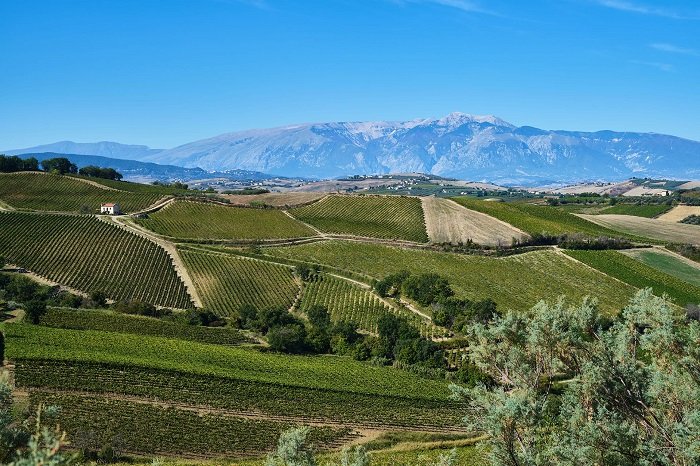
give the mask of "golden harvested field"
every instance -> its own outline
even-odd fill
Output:
[[[687,217],[691,215],[700,215],[700,206],[695,206],[679,205],[662,215],[657,218],[658,220],[670,222],[679,222]]]
[[[636,235],[662,241],[679,243],[700,244],[700,226],[672,222],[656,219],[652,219],[628,215],[590,215],[578,214],[578,216],[596,224],[625,233]]]
[[[427,230],[430,240],[437,243],[465,243],[470,239],[475,243],[487,245],[511,244],[513,238],[521,239],[527,237],[527,234],[507,223],[483,213],[468,209],[451,200],[431,196],[421,198]]]

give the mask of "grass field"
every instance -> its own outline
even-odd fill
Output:
[[[528,204],[521,202],[490,202],[467,197],[456,197],[455,201],[466,207],[492,216],[510,224],[532,235],[544,233],[552,234],[581,233],[592,236],[624,236],[622,233],[603,227],[555,207]]]
[[[17,209],[48,211],[77,212],[85,209],[92,213],[99,213],[100,203],[113,202],[119,203],[122,210],[127,213],[143,209],[153,204],[167,195],[165,191],[154,189],[145,190],[130,187],[137,185],[129,183],[111,182],[117,186],[128,185],[134,192],[124,191],[99,187],[94,179],[90,179],[91,184],[74,177],[64,176],[38,172],[36,173],[22,173],[0,174],[0,200]],[[105,184],[106,180],[100,180],[101,184]]]
[[[103,310],[96,310],[51,308],[41,317],[40,324],[48,327],[79,330],[93,330],[141,335],[151,335],[214,344],[235,345],[249,341],[245,335],[237,330],[229,328],[212,328],[199,326],[179,324],[154,318],[124,314]]]
[[[611,311],[620,310],[634,292],[632,288],[580,264],[553,250],[538,251],[501,258],[453,254],[369,244],[359,244],[341,241],[327,241],[312,244],[265,249],[267,254],[288,258],[305,260],[322,264],[331,264],[341,269],[366,273],[379,279],[404,269],[416,273],[437,273],[447,278],[459,296],[477,300],[491,298],[503,309],[527,310],[541,299],[555,299],[562,294],[574,301],[589,295],[599,298],[602,308]]]
[[[423,211],[420,199],[411,197],[395,196],[337,196],[331,195],[319,201],[307,206],[294,209],[290,211],[295,217],[327,233],[345,235],[350,235],[388,239],[396,239],[420,242],[428,242]]]
[[[86,292],[101,291],[113,299],[136,299],[168,307],[187,308],[192,306],[189,296],[183,283],[174,270],[170,256],[160,247],[144,238],[103,222],[92,216],[85,216],[10,212],[0,214],[0,254],[9,262],[34,272],[58,283]]]
[[[224,206],[210,203],[183,201],[177,201],[143,219],[136,219],[137,223],[157,233],[171,237],[189,239],[238,239],[247,240],[270,239],[282,239],[314,236],[315,232],[303,224],[289,217],[279,210],[273,209],[260,209]]]
[[[528,237],[525,233],[500,220],[490,216],[464,207],[448,199],[439,198],[431,196],[421,198],[429,237],[432,242],[443,243],[466,243],[470,240],[478,244],[491,245],[511,245],[513,237],[519,240]]]
[[[278,307],[291,308],[299,289],[293,277],[292,268],[233,255],[197,251],[181,247],[179,251],[206,308],[221,316],[234,316],[243,304],[249,304],[259,309]]]
[[[700,244],[700,226],[669,222],[658,219],[650,219],[626,215],[580,215],[584,218],[608,228],[614,229],[622,233],[644,237],[663,242],[669,242],[695,244]]]
[[[657,217],[672,209],[672,206],[668,205],[651,204],[647,205],[623,204],[617,204],[617,205],[609,207],[601,211],[602,214],[612,214],[629,215],[648,218],[652,218]]]
[[[700,265],[691,265],[690,261],[684,260],[672,254],[658,251],[659,250],[640,249],[636,250],[623,251],[623,253],[632,257],[659,271],[666,273],[695,286],[700,287]]]
[[[656,295],[668,294],[679,305],[695,304],[700,303],[700,288],[668,274],[651,267],[641,262],[616,251],[566,251],[568,255],[628,284],[638,288],[651,287]]]

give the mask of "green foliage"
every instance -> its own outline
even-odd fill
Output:
[[[249,341],[239,330],[227,328],[208,328],[197,325],[189,325],[149,318],[120,314],[108,311],[63,309],[51,308],[40,318],[40,324],[48,327],[79,330],[93,330],[140,335],[148,335],[222,345],[236,345]]]
[[[179,251],[192,277],[198,292],[206,308],[220,316],[231,317],[244,305],[250,305],[259,310],[277,307],[290,308],[299,289],[293,277],[291,268],[258,260],[227,254],[201,252],[180,247]]]
[[[31,173],[0,174],[0,199],[15,208],[42,211],[80,212],[86,205],[88,213],[98,213],[101,202],[118,202],[123,212],[132,212],[144,209],[162,199],[167,193],[163,191],[142,191],[137,188],[143,185],[98,179],[100,184],[114,183],[117,187],[110,189],[86,182],[74,176],[64,176],[37,172]],[[133,193],[127,190],[134,189]]]
[[[388,275],[375,283],[374,288],[377,293],[383,297],[400,295],[401,286],[410,275],[410,271],[403,270],[389,275]]]
[[[594,302],[585,301],[579,306],[567,307],[562,300],[552,305],[542,302],[526,313],[509,312],[486,325],[478,323],[471,328],[470,358],[499,385],[491,390],[480,384],[470,389],[453,385],[454,394],[468,402],[467,417],[469,427],[487,433],[492,464],[507,465],[540,464],[605,464],[626,465],[649,464],[677,465],[694,464],[700,461],[700,408],[697,403],[700,396],[700,322],[687,320],[683,311],[656,297],[648,289],[638,292],[616,321],[612,323],[601,314]],[[565,384],[557,383],[562,378],[568,379]]]
[[[29,323],[34,324],[39,324],[41,317],[45,314],[46,310],[46,302],[36,299],[32,299],[34,300],[27,301],[24,306],[25,312],[25,318]]]
[[[677,304],[682,305],[700,303],[700,288],[656,269],[616,251],[566,251],[567,254],[609,275],[638,288],[651,287],[657,295],[666,294],[675,300]]]
[[[670,250],[678,253],[696,262],[700,262],[700,246],[689,244],[669,244],[664,247]]]
[[[300,427],[291,429],[282,433],[279,439],[276,451],[268,456],[264,466],[316,466],[316,461],[311,450],[306,445],[306,439],[309,432],[309,427]]]
[[[605,310],[612,312],[619,310],[634,292],[633,288],[576,262],[556,251],[550,250],[536,251],[505,257],[496,258],[470,255],[461,255],[438,252],[341,241],[329,241],[319,243],[267,249],[267,255],[331,265],[343,271],[364,273],[379,279],[407,269],[416,274],[437,272],[448,280],[457,297],[477,301],[491,296],[500,309],[526,310],[536,301],[543,298],[554,298],[563,294],[578,300],[590,294],[599,297],[601,305]],[[334,309],[327,304],[332,314]]]
[[[47,172],[56,173],[61,175],[73,173],[73,174],[78,172],[77,166],[75,164],[71,163],[69,159],[62,157],[57,157],[59,158],[54,158],[42,160],[41,163],[42,169]]]
[[[91,217],[8,212],[0,214],[0,251],[9,261],[64,285],[88,292],[99,291],[114,299],[135,299],[167,307],[186,308],[191,307],[190,298],[183,283],[174,270],[170,257],[161,247],[144,238]]]
[[[700,216],[698,215],[691,215],[681,220],[680,223],[682,223],[694,225],[700,225]]]
[[[399,239],[418,242],[428,242],[423,212],[420,199],[416,198],[399,196],[338,196],[332,195],[305,207],[295,208],[290,211],[295,217],[325,232],[343,235],[351,235],[389,239]]]
[[[148,216],[148,218],[136,220],[139,224],[160,234],[177,238],[206,240],[213,239],[267,240],[272,239],[283,239],[314,236],[315,232],[301,223],[289,217],[279,210],[273,209],[258,209],[226,206],[210,203],[183,201],[178,201]]]
[[[446,299],[455,293],[451,288],[447,279],[435,273],[424,273],[419,275],[411,275],[404,280],[401,287],[402,293],[407,297],[416,301],[423,306],[427,306],[433,303]]]
[[[91,177],[100,178],[119,181],[123,178],[123,175],[112,168],[103,168],[95,166],[86,166],[79,169],[78,173],[83,176]]]
[[[655,269],[673,276],[700,288],[700,267],[670,254],[661,252],[654,249],[643,249],[639,250],[630,251],[626,254],[634,258]]]
[[[38,162],[36,158],[32,157],[25,159],[15,156],[7,156],[0,154],[0,173],[8,173],[22,171],[38,171]]]

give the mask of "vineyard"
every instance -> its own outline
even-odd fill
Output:
[[[700,265],[694,264],[675,255],[657,250],[643,249],[635,249],[622,252],[634,258],[655,269],[668,274],[696,286],[700,287]]]
[[[576,262],[555,250],[544,250],[498,258],[454,254],[370,244],[362,244],[344,241],[327,241],[311,244],[266,249],[267,254],[285,258],[331,265],[338,269],[367,274],[379,279],[402,270],[408,270],[414,273],[437,273],[448,279],[458,296],[475,300],[491,298],[503,309],[528,310],[541,299],[555,299],[563,295],[576,302],[586,296],[598,297],[602,308],[611,311],[619,311],[634,292],[633,288]]]
[[[259,309],[282,307],[286,309],[291,307],[299,290],[292,274],[292,268],[248,258],[220,253],[203,252],[181,247],[179,251],[191,275],[206,308],[221,316],[232,316],[245,304],[249,304]]]
[[[258,455],[269,451],[274,447],[281,432],[294,426],[294,423],[234,416],[223,413],[200,412],[193,408],[164,406],[143,400],[139,402],[85,395],[31,391],[30,403],[35,406],[41,403],[60,407],[63,419],[61,426],[68,433],[74,447],[98,450],[108,443],[117,451],[136,452],[143,454],[171,454],[211,458],[225,455],[236,457]],[[308,439],[320,448],[353,439],[349,429],[338,427],[313,427]]]
[[[656,295],[666,294],[674,300],[676,304],[684,306],[688,304],[695,304],[700,303],[700,287],[691,284],[647,265],[641,262],[616,251],[566,251],[567,254],[584,263],[637,288],[651,287]]]
[[[321,305],[326,307],[330,313],[333,321],[344,321],[356,323],[360,328],[370,332],[376,333],[378,319],[385,313],[390,312],[400,315],[408,320],[421,330],[422,335],[433,336],[443,336],[445,332],[416,314],[407,310],[399,310],[384,303],[369,290],[353,284],[346,280],[326,275],[318,275],[314,281],[305,284],[302,299],[301,310],[304,311],[314,305]]]
[[[100,310],[84,310],[51,308],[41,317],[40,324],[48,327],[79,330],[94,330],[142,335],[148,335],[179,339],[204,343],[226,345],[235,345],[248,342],[248,338],[238,330],[227,328],[213,328],[175,323],[148,317],[136,316]]]
[[[182,201],[177,201],[143,219],[136,219],[137,223],[155,232],[166,236],[184,239],[240,239],[245,240],[284,239],[314,236],[315,232],[301,223],[289,217],[279,210],[275,209],[258,209],[226,206],[209,203]]]
[[[654,204],[641,205],[631,204],[617,204],[617,205],[604,209],[601,213],[608,214],[612,214],[629,215],[649,218],[653,218],[665,213],[671,209],[672,205]]]
[[[31,173],[0,174],[0,200],[18,209],[45,211],[78,212],[99,213],[100,203],[113,202],[119,203],[123,212],[132,212],[144,209],[166,196],[162,191],[152,190],[130,192],[114,189],[102,188],[97,185],[72,177],[37,172]],[[113,182],[118,186],[125,185],[134,185],[130,183]]]
[[[592,236],[601,236],[616,237],[629,235],[603,227],[560,209],[544,206],[535,205],[518,202],[490,202],[467,197],[458,197],[453,200],[470,209],[487,214],[506,222],[532,235],[546,233],[551,234],[580,233]]]
[[[184,285],[173,268],[171,259],[163,249],[148,240],[101,221],[92,216],[81,216],[8,212],[0,214],[0,254],[9,262],[25,268],[56,282],[85,292],[100,291],[115,300],[139,300],[166,307],[187,308],[193,306]]]
[[[329,196],[321,200],[305,207],[297,208],[290,211],[293,216],[323,231],[332,234],[349,235],[387,239],[397,239],[418,242],[427,242],[428,238],[420,199],[411,197],[395,196]]]

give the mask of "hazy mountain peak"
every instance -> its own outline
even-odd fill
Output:
[[[144,145],[130,145],[107,141],[103,141],[92,143],[80,143],[66,140],[32,147],[23,149],[16,149],[5,151],[6,155],[15,155],[29,153],[49,153],[47,152],[66,154],[90,155],[122,159],[140,159],[152,156],[162,151],[162,149],[152,149]]]

